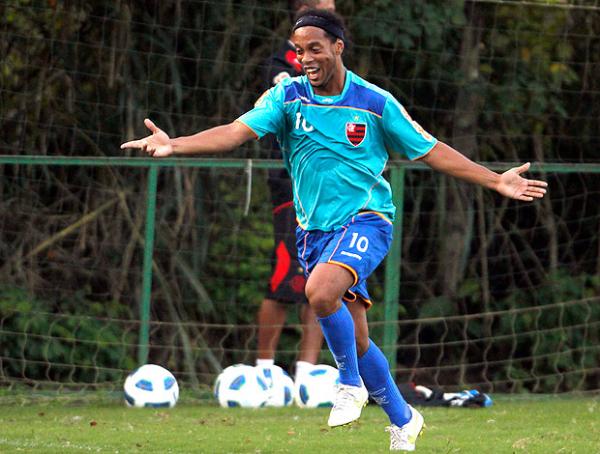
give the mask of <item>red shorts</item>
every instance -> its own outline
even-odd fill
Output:
[[[273,221],[275,245],[272,257],[272,272],[265,297],[284,303],[307,303],[304,291],[306,280],[304,272],[297,259],[296,235],[295,230],[297,225],[294,208],[291,201],[278,206],[273,211]]]

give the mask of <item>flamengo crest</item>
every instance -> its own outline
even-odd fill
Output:
[[[367,125],[364,123],[358,123],[348,122],[345,129],[347,138],[353,146],[357,146],[361,144],[365,137],[366,133]]]

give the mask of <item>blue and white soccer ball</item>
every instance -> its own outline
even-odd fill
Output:
[[[266,385],[267,384],[269,396],[266,403],[266,406],[271,407],[283,407],[291,405],[293,403],[294,387],[294,382],[284,369],[276,365],[271,365],[269,366],[255,366]]]
[[[339,383],[339,373],[337,369],[328,365],[321,364],[315,366],[309,371],[302,374],[296,378],[295,387],[295,399],[298,406],[305,408],[332,407]]]
[[[124,395],[126,404],[131,407],[151,407],[158,408],[162,407],[169,408],[174,407],[179,397],[179,389],[178,384],[174,376],[166,369],[160,366],[152,364],[146,364],[133,371],[126,379],[124,385]]]
[[[269,397],[268,387],[258,370],[255,367],[241,364],[237,364],[226,368],[220,373],[215,382],[214,390],[214,394],[219,403],[223,407],[237,407],[256,408],[265,406]]]

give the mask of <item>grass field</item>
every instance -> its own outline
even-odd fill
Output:
[[[56,401],[48,400],[23,404],[11,399],[10,404],[0,400],[0,453],[68,453],[89,452],[116,453],[269,453],[388,453],[388,434],[383,430],[387,420],[383,412],[373,404],[367,407],[360,422],[353,427],[329,430],[326,425],[328,409],[306,410],[295,408],[250,410],[246,409],[227,409],[184,402],[172,410],[130,409],[115,402],[79,400]],[[417,445],[417,451],[427,453],[600,453],[600,397],[558,398],[504,398],[496,396],[494,407],[483,409],[422,408],[428,429]]]

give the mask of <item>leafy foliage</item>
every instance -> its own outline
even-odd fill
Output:
[[[261,90],[261,62],[279,46],[290,28],[284,1],[123,1],[69,2],[17,0],[0,4],[0,148],[7,154],[63,156],[122,156],[118,143],[144,133],[142,119],[148,116],[169,133],[180,135],[232,120],[251,107]],[[599,162],[600,22],[597,9],[563,8],[520,2],[358,0],[338,3],[352,33],[352,45],[346,56],[347,66],[393,93],[424,127],[448,143],[470,138],[470,156],[489,161]],[[69,332],[79,332],[86,340],[101,332],[112,343],[119,332],[77,317],[92,314],[117,319],[130,312],[138,316],[144,238],[146,174],[130,169],[66,167],[2,166],[0,170],[0,265],[3,286],[28,290],[3,299],[4,323],[16,332],[30,333],[27,343],[2,343],[6,355],[29,349],[26,356],[38,362],[27,373],[11,362],[11,373],[57,380],[110,380],[112,372],[81,368],[74,372],[53,369],[47,364],[70,360],[86,366],[87,347],[69,354]],[[598,272],[598,205],[588,202],[598,195],[596,175],[550,176],[552,200],[521,209],[481,194],[470,194],[458,247],[462,263],[448,263],[442,247],[454,197],[444,179],[416,173],[407,176],[401,295],[402,314],[413,318],[470,314],[576,297],[573,288],[597,288],[587,282]],[[244,214],[247,175],[242,172],[179,168],[160,172],[154,261],[153,320],[174,324],[153,333],[157,342],[172,345],[172,351],[153,352],[160,360],[172,354],[177,363],[185,344],[184,321],[221,325],[214,333],[190,327],[186,335],[219,357],[198,359],[198,370],[216,370],[218,361],[247,360],[240,351],[253,341],[253,332],[231,332],[234,324],[251,324],[269,272],[271,219],[265,172],[254,171],[249,217]],[[578,360],[581,367],[595,358],[589,351],[576,360],[575,355],[529,369],[564,370]],[[263,145],[252,144],[235,151],[232,156],[259,159],[268,155]],[[540,355],[565,341],[548,335],[535,347]],[[468,327],[474,337],[488,333],[492,327],[474,320]],[[444,270],[453,265],[460,269],[451,289],[444,280]],[[31,313],[35,312],[76,317],[47,323]],[[377,274],[371,279],[374,299],[382,300],[381,279]],[[539,382],[533,389],[563,389],[573,384]],[[292,353],[297,332],[284,337],[281,349]],[[511,345],[492,351],[498,357],[528,347]],[[95,363],[129,365],[112,356],[117,349]],[[502,333],[515,328],[513,320],[503,321],[493,328]],[[524,318],[517,329],[530,330],[541,322]],[[435,340],[445,333],[425,329],[426,340]],[[381,304],[371,311],[372,320],[383,319]],[[521,365],[497,373],[518,377]],[[563,317],[586,317],[565,311]],[[420,334],[407,331],[404,340]],[[33,346],[33,334],[43,340]],[[8,312],[25,304],[24,311]]]
[[[122,380],[123,370],[131,370],[135,365],[135,352],[133,348],[137,335],[137,326],[125,326],[118,317],[130,319],[131,315],[124,305],[113,303],[108,305],[86,300],[75,294],[67,304],[62,305],[63,313],[48,313],[52,310],[48,302],[39,301],[19,290],[5,289],[0,292],[0,352],[2,359],[1,377],[16,377],[26,383],[33,384],[40,380],[68,385],[90,384],[94,386]],[[112,318],[105,317],[108,312]]]

